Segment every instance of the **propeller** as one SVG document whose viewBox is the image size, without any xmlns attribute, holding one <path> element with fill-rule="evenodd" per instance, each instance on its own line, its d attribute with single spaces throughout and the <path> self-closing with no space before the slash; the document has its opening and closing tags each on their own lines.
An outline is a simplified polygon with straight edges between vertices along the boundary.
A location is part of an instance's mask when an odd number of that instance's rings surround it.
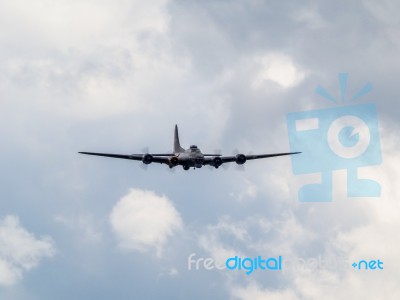
<svg viewBox="0 0 400 300">
<path fill-rule="evenodd" d="M 142 148 L 141 151 L 144 154 L 148 154 L 149 152 L 149 148 L 150 147 L 146 146 Z M 146 164 L 142 162 L 140 165 L 141 168 L 146 171 L 148 170 L 148 164 Z"/>
<path fill-rule="evenodd" d="M 222 153 L 221 149 L 214 149 L 213 154 L 217 155 L 221 155 L 221 151 Z M 214 166 L 210 165 L 206 166 L 212 171 L 214 171 L 216 168 Z M 223 166 L 225 169 L 225 165 L 224 164 L 220 165 Z"/>
<path fill-rule="evenodd" d="M 237 171 L 241 171 L 241 172 L 245 171 L 245 164 L 239 164 L 235 163 L 236 165 L 235 167 Z M 242 154 L 236 147 L 233 152 L 234 157 L 235 156 L 239 154 Z M 247 155 L 245 156 L 253 154 L 252 153 L 252 152 L 250 152 L 246 154 Z"/>
<path fill-rule="evenodd" d="M 148 154 L 149 152 L 149 148 L 150 147 L 146 146 L 141 149 L 141 150 L 143 154 Z"/>
</svg>

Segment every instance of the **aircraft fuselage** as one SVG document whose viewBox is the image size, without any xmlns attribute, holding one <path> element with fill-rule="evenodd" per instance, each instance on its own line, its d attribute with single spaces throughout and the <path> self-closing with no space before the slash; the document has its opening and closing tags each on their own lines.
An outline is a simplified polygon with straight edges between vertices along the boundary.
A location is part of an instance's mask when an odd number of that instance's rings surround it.
<svg viewBox="0 0 400 300">
<path fill-rule="evenodd" d="M 188 149 L 187 149 L 182 152 L 175 153 L 175 157 L 179 159 L 174 161 L 176 162 L 174 164 L 173 160 L 169 165 L 171 169 L 173 167 L 177 164 L 182 165 L 184 169 L 188 169 L 192 167 L 195 168 L 200 168 L 203 166 L 204 160 L 204 155 L 203 155 L 198 147 L 194 145 L 193 145 Z"/>
</svg>

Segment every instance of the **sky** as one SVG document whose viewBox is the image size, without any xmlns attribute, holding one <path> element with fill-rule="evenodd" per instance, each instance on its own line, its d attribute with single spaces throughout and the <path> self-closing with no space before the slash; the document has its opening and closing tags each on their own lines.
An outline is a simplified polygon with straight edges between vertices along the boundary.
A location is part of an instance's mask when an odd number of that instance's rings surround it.
<svg viewBox="0 0 400 300">
<path fill-rule="evenodd" d="M 38 299 L 257 299 L 398 299 L 400 295 L 399 279 L 400 225 L 400 172 L 397 80 L 400 76 L 400 39 L 399 2 L 393 0 L 375 1 L 248 1 L 116 0 L 1 0 L 0 5 L 0 156 L 0 298 L 13 300 Z M 300 202 L 298 192 L 303 184 L 320 178 L 318 174 L 294 174 L 291 158 L 281 157 L 248 162 L 241 171 L 233 164 L 228 168 L 204 168 L 187 171 L 177 168 L 172 173 L 163 165 L 151 164 L 144 170 L 139 162 L 79 155 L 78 151 L 116 153 L 171 152 L 174 125 L 178 124 L 182 146 L 194 144 L 207 153 L 269 153 L 290 151 L 287 113 L 333 108 L 347 104 L 331 102 L 315 92 L 319 85 L 336 98 L 340 98 L 340 73 L 348 74 L 346 100 L 369 82 L 373 90 L 352 104 L 375 103 L 383 163 L 358 169 L 359 178 L 375 179 L 381 186 L 381 197 L 347 198 L 346 169 L 333 171 L 333 199 L 329 202 Z M 228 257 L 281 257 L 298 265 L 279 270 L 256 270 L 248 276 L 243 270 L 205 269 L 203 258 L 224 264 Z M 384 270 L 359 270 L 350 266 L 354 262 L 378 259 L 384 263 Z M 300 265 L 310 259 L 320 264 L 311 266 Z M 199 264 L 188 264 L 190 255 Z M 329 267 L 326 262 L 331 259 L 338 263 Z M 309 140 L 310 148 L 320 141 Z"/>
</svg>

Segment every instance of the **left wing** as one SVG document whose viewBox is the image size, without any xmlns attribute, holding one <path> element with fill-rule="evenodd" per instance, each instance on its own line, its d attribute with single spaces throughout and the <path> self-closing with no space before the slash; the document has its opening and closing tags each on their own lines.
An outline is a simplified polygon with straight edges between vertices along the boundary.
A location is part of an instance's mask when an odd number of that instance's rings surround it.
<svg viewBox="0 0 400 300">
<path fill-rule="evenodd" d="M 77 153 L 83 154 L 90 155 L 107 157 L 132 160 L 141 161 L 145 163 L 150 163 L 154 162 L 159 163 L 168 163 L 169 161 L 169 157 L 174 156 L 174 154 L 132 154 L 128 155 L 116 154 L 101 153 L 85 152 L 79 152 Z"/>
<path fill-rule="evenodd" d="M 248 160 L 260 159 L 265 158 L 290 155 L 302 153 L 300 152 L 290 152 L 288 153 L 277 153 L 271 154 L 249 155 L 239 154 L 232 156 L 221 156 L 210 158 L 208 158 L 208 157 L 204 159 L 204 164 L 207 165 L 211 165 L 215 167 L 219 167 L 221 164 L 231 162 L 235 162 L 238 164 L 243 164 Z"/>
</svg>

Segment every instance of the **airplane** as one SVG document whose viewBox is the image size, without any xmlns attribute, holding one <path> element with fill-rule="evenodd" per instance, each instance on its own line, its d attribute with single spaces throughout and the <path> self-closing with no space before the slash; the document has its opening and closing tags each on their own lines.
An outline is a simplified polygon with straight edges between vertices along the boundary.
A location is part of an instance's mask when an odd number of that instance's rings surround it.
<svg viewBox="0 0 400 300">
<path fill-rule="evenodd" d="M 82 154 L 99 156 L 131 160 L 142 161 L 143 164 L 147 165 L 153 163 L 167 164 L 171 169 L 181 164 L 184 170 L 189 170 L 191 167 L 196 168 L 200 168 L 205 165 L 209 165 L 218 169 L 222 164 L 226 163 L 235 162 L 239 165 L 243 165 L 248 160 L 260 159 L 264 158 L 298 154 L 302 152 L 277 153 L 273 154 L 245 155 L 241 154 L 230 156 L 223 156 L 220 154 L 203 154 L 196 145 L 191 145 L 189 149 L 185 149 L 181 147 L 179 139 L 178 128 L 175 124 L 174 138 L 173 153 L 161 154 L 151 154 L 147 153 L 141 154 L 132 154 L 128 155 L 120 154 L 96 153 L 92 152 L 77 152 Z"/>
</svg>

